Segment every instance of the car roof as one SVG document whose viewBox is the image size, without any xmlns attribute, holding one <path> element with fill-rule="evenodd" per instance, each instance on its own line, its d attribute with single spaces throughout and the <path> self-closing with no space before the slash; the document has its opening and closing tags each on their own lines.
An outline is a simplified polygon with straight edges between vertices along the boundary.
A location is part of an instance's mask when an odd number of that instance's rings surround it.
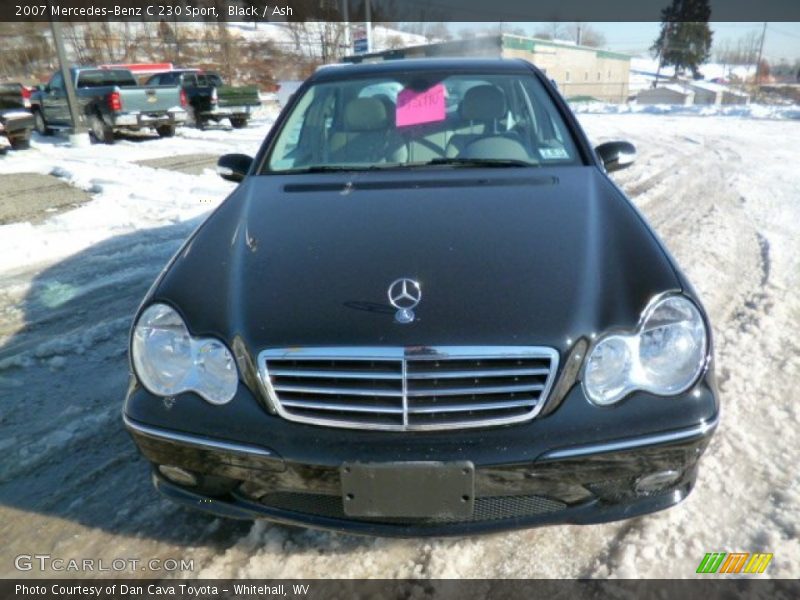
<svg viewBox="0 0 800 600">
<path fill-rule="evenodd" d="M 420 59 L 402 59 L 368 63 L 342 63 L 323 67 L 317 70 L 309 79 L 313 81 L 328 81 L 348 79 L 353 77 L 389 75 L 397 73 L 420 72 L 448 72 L 455 71 L 488 73 L 529 73 L 534 68 L 532 64 L 521 59 L 450 58 L 424 58 Z"/>
</svg>

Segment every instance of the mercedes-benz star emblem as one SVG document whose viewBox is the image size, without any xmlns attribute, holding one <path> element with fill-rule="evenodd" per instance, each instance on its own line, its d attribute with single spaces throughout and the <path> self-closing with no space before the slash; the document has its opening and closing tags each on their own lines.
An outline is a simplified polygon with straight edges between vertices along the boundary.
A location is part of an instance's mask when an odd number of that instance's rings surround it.
<svg viewBox="0 0 800 600">
<path fill-rule="evenodd" d="M 388 299 L 392 306 L 398 309 L 395 318 L 399 323 L 405 324 L 410 323 L 414 320 L 415 316 L 413 309 L 419 304 L 422 294 L 420 286 L 418 282 L 412 279 L 406 278 L 400 278 L 391 283 L 388 290 Z"/>
</svg>

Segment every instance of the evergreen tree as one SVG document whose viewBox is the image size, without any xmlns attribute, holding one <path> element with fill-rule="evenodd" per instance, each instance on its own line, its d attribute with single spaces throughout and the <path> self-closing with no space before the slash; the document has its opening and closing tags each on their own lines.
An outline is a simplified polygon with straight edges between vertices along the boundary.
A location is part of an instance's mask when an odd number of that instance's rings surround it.
<svg viewBox="0 0 800 600">
<path fill-rule="evenodd" d="M 699 66 L 709 59 L 713 33 L 708 24 L 711 12 L 708 0 L 672 0 L 672 4 L 662 11 L 662 24 L 660 34 L 651 49 L 659 59 L 659 67 L 666 65 L 674 65 L 677 74 L 689 69 L 695 77 L 699 76 Z"/>
</svg>

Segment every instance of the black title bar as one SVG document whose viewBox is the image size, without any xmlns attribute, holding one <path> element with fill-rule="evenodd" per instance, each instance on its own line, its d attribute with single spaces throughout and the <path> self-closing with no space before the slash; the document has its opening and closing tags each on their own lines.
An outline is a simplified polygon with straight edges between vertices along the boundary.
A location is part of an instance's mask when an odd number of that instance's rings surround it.
<svg viewBox="0 0 800 600">
<path fill-rule="evenodd" d="M 366 21 L 365 0 L 1 0 L 0 5 L 0 21 L 177 21 L 194 22 L 247 21 L 267 22 L 274 21 Z M 634 21 L 661 21 L 663 9 L 673 4 L 670 0 L 371 0 L 371 21 L 376 22 L 520 22 L 582 21 L 603 22 Z M 800 21 L 800 0 L 708 0 L 712 21 Z"/>
<path fill-rule="evenodd" d="M 800 583 L 796 580 L 772 580 L 759 577 L 727 579 L 715 575 L 703 579 L 687 580 L 367 580 L 234 580 L 230 579 L 208 580 L 54 579 L 0 580 L 0 597 L 4 600 L 152 600 L 163 598 L 174 600 L 350 600 L 354 598 L 388 600 L 413 598 L 421 600 L 435 599 L 482 600 L 488 599 L 517 600 L 543 598 L 578 600 L 603 599 L 652 598 L 690 600 L 730 600 L 762 598 L 772 600 L 796 600 L 800 595 Z"/>
</svg>

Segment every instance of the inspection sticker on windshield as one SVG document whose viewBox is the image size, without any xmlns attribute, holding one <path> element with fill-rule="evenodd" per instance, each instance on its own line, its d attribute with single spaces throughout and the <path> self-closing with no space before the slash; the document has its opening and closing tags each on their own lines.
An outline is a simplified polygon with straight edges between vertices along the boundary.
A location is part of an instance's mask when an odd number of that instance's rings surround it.
<svg viewBox="0 0 800 600">
<path fill-rule="evenodd" d="M 546 160 L 552 160 L 565 159 L 570 158 L 566 150 L 562 148 L 540 148 L 539 151 L 542 158 Z"/>
<path fill-rule="evenodd" d="M 444 85 L 440 83 L 420 92 L 410 89 L 404 89 L 397 96 L 396 121 L 396 127 L 441 121 L 445 119 L 445 90 Z"/>
</svg>

